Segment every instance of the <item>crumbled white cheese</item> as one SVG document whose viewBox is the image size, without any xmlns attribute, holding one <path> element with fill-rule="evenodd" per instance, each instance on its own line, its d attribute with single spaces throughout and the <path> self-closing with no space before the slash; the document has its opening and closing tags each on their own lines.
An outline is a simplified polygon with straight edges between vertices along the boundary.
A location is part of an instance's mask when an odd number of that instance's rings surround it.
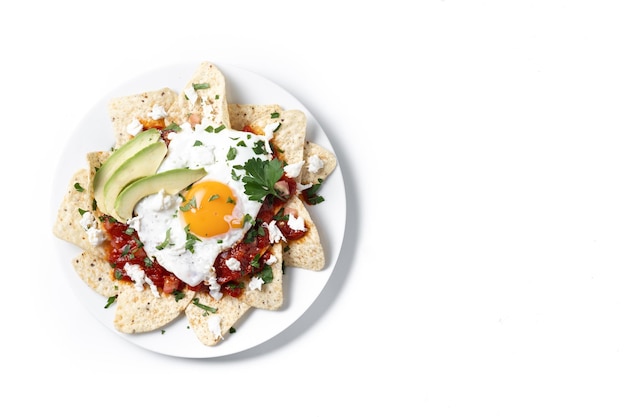
<svg viewBox="0 0 626 417">
<path fill-rule="evenodd" d="M 292 164 L 288 164 L 284 166 L 284 171 L 287 177 L 291 178 L 295 178 L 300 174 L 302 166 L 304 165 L 304 161 L 300 161 L 300 162 Z"/>
<path fill-rule="evenodd" d="M 301 192 L 304 190 L 311 188 L 313 184 L 311 183 L 306 184 L 302 184 L 298 183 L 297 185 L 296 183 L 296 191 L 300 193 Z"/>
<path fill-rule="evenodd" d="M 81 227 L 85 230 L 87 234 L 88 240 L 92 246 L 98 246 L 104 242 L 105 238 L 103 231 L 99 227 L 94 215 L 88 211 L 83 213 L 80 222 Z"/>
<path fill-rule="evenodd" d="M 324 162 L 318 155 L 314 154 L 308 158 L 308 172 L 312 173 L 316 173 L 324 167 Z"/>
<path fill-rule="evenodd" d="M 214 275 L 208 279 L 209 293 L 216 301 L 218 301 L 222 298 L 223 294 L 221 292 L 221 287 L 219 283 L 218 284 L 217 279 Z"/>
<path fill-rule="evenodd" d="M 98 246 L 102 244 L 106 239 L 104 235 L 103 231 L 98 228 L 91 228 L 87 230 L 87 235 L 89 243 L 93 246 Z"/>
<path fill-rule="evenodd" d="M 251 290 L 256 290 L 261 291 L 264 281 L 259 277 L 257 276 L 253 276 L 255 277 L 252 277 L 249 283 L 248 288 Z"/>
<path fill-rule="evenodd" d="M 137 291 L 143 291 L 144 289 L 143 283 L 147 283 L 149 285 L 154 296 L 158 298 L 159 296 L 158 290 L 151 280 L 148 278 L 143 270 L 139 265 L 127 263 L 124 266 L 124 270 L 127 275 L 131 278 Z"/>
<path fill-rule="evenodd" d="M 87 211 L 85 212 L 84 212 L 81 218 L 80 223 L 81 227 L 85 230 L 87 230 L 93 226 L 96 220 L 94 215 L 91 212 Z"/>
<path fill-rule="evenodd" d="M 290 213 L 289 215 L 287 224 L 292 230 L 299 231 L 306 231 L 305 223 L 304 222 L 304 218 L 300 217 L 295 217 L 294 215 Z"/>
<path fill-rule="evenodd" d="M 157 286 L 154 283 L 149 277 L 145 276 L 145 281 L 149 286 L 150 289 L 152 293 L 155 298 L 159 298 L 160 297 Z"/>
<path fill-rule="evenodd" d="M 157 104 L 156 103 L 153 107 L 152 111 L 148 113 L 148 116 L 152 118 L 153 120 L 157 120 L 165 118 L 168 115 L 163 106 L 161 106 Z"/>
<path fill-rule="evenodd" d="M 223 339 L 222 333 L 221 330 L 221 318 L 220 316 L 216 314 L 211 314 L 213 315 L 210 315 L 207 321 L 208 326 L 209 330 L 213 335 L 215 339 Z"/>
<path fill-rule="evenodd" d="M 280 122 L 274 122 L 276 123 L 271 123 L 265 126 L 264 131 L 265 138 L 269 140 L 269 139 L 273 138 L 274 134 L 274 131 L 277 130 L 280 125 Z"/>
<path fill-rule="evenodd" d="M 139 120 L 135 118 L 133 118 L 133 120 L 127 125 L 126 130 L 130 135 L 134 136 L 141 132 L 143 130 L 143 126 Z"/>
<path fill-rule="evenodd" d="M 286 239 L 278 227 L 275 220 L 272 220 L 269 224 L 265 223 L 264 224 L 268 229 L 269 233 L 269 237 L 270 243 L 277 243 L 281 241 L 281 240 L 286 241 Z"/>
<path fill-rule="evenodd" d="M 274 131 L 277 130 L 280 125 L 279 121 L 274 123 L 268 124 L 264 129 L 265 149 L 267 153 L 267 154 L 271 155 L 273 153 L 270 145 L 270 141 L 274 136 Z"/>
<path fill-rule="evenodd" d="M 270 266 L 276 263 L 277 262 L 277 258 L 272 253 L 265 263 Z"/>
<path fill-rule="evenodd" d="M 196 91 L 193 87 L 194 86 L 191 86 L 184 90 L 185 97 L 186 96 L 187 97 L 189 106 L 190 108 L 194 106 L 198 98 L 198 95 Z"/>
<path fill-rule="evenodd" d="M 235 258 L 230 258 L 226 260 L 226 266 L 232 271 L 240 271 L 241 269 L 241 265 L 240 261 Z"/>
</svg>

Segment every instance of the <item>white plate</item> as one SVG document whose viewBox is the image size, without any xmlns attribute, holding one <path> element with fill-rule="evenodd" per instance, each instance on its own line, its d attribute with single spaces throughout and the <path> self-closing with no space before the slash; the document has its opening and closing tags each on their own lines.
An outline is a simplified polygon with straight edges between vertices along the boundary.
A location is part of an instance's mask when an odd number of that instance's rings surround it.
<svg viewBox="0 0 626 417">
<path fill-rule="evenodd" d="M 287 267 L 285 278 L 285 300 L 283 308 L 278 311 L 268 311 L 253 309 L 234 327 L 238 330 L 216 346 L 210 347 L 203 345 L 188 326 L 184 314 L 176 321 L 164 327 L 164 332 L 159 330 L 148 333 L 131 335 L 119 333 L 113 327 L 114 308 L 104 309 L 106 299 L 94 292 L 81 281 L 71 265 L 71 261 L 81 250 L 60 240 L 57 246 L 62 274 L 66 276 L 70 285 L 89 311 L 106 327 L 135 345 L 162 354 L 180 357 L 199 358 L 217 357 L 244 351 L 259 345 L 276 336 L 295 322 L 315 302 L 330 278 L 335 267 L 343 240 L 346 221 L 346 193 L 340 165 L 326 180 L 319 193 L 326 199 L 322 204 L 308 207 L 319 230 L 326 253 L 327 265 L 322 271 L 316 272 Z M 114 90 L 87 113 L 70 139 L 61 157 L 54 183 L 55 196 L 59 199 L 53 203 L 58 207 L 74 171 L 87 166 L 85 156 L 88 152 L 110 149 L 113 144 L 113 134 L 107 112 L 107 102 L 111 98 L 169 87 L 179 92 L 193 74 L 199 63 L 189 63 L 158 69 L 133 79 Z M 317 121 L 302 103 L 278 85 L 254 73 L 227 65 L 216 63 L 226 77 L 228 101 L 234 103 L 261 104 L 278 104 L 287 109 L 300 109 L 307 115 L 307 139 L 335 152 L 332 145 Z"/>
</svg>

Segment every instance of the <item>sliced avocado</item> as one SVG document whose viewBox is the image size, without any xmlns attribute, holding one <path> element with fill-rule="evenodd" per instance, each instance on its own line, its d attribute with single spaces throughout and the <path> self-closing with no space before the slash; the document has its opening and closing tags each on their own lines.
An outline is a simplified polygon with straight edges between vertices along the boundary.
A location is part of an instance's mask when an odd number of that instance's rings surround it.
<svg viewBox="0 0 626 417">
<path fill-rule="evenodd" d="M 132 139 L 113 152 L 109 157 L 96 172 L 93 181 L 94 193 L 94 197 L 101 210 L 106 213 L 107 209 L 104 205 L 104 186 L 113 174 L 123 163 L 134 155 L 139 151 L 147 146 L 156 142 L 160 139 L 160 132 L 156 129 L 149 129 L 139 133 Z"/>
<path fill-rule="evenodd" d="M 120 220 L 114 209 L 116 200 L 121 191 L 132 182 L 144 177 L 149 176 L 154 174 L 162 162 L 167 152 L 167 146 L 164 142 L 160 141 L 147 146 L 121 164 L 111 176 L 104 186 L 104 206 L 106 209 L 106 213 Z"/>
<path fill-rule="evenodd" d="M 157 193 L 161 190 L 168 194 L 172 195 L 177 193 L 206 175 L 206 171 L 202 168 L 196 169 L 179 168 L 159 173 L 136 180 L 127 186 L 118 196 L 115 203 L 115 210 L 122 221 L 126 221 L 132 217 L 134 208 L 141 199 L 146 196 Z"/>
</svg>

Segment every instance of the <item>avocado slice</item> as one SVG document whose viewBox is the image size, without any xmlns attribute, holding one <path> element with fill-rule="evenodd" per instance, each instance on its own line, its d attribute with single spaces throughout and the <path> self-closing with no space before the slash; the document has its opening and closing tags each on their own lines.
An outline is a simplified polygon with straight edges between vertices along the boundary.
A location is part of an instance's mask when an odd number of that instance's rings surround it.
<svg viewBox="0 0 626 417">
<path fill-rule="evenodd" d="M 123 163 L 134 155 L 139 151 L 147 146 L 156 142 L 160 139 L 160 131 L 156 129 L 150 129 L 138 133 L 134 138 L 127 142 L 112 153 L 96 172 L 93 181 L 94 197 L 102 212 L 107 212 L 107 208 L 104 204 L 104 186 L 113 174 Z"/>
<path fill-rule="evenodd" d="M 202 168 L 197 169 L 180 168 L 162 172 L 139 179 L 128 185 L 118 196 L 115 203 L 115 211 L 122 221 L 126 221 L 132 217 L 134 208 L 139 201 L 146 196 L 157 193 L 162 190 L 171 195 L 176 194 L 191 184 L 197 181 L 206 175 L 206 171 Z"/>
<path fill-rule="evenodd" d="M 167 146 L 164 142 L 160 141 L 147 146 L 128 159 L 116 169 L 104 186 L 104 206 L 106 213 L 120 220 L 114 209 L 116 200 L 121 191 L 129 184 L 141 178 L 155 174 L 155 173 L 162 162 L 167 152 Z"/>
</svg>

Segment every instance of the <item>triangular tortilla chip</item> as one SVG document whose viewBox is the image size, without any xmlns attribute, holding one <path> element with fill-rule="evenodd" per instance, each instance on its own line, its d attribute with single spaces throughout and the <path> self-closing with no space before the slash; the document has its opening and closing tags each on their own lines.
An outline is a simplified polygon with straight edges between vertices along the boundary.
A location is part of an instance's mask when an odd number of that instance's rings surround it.
<svg viewBox="0 0 626 417">
<path fill-rule="evenodd" d="M 81 279 L 92 289 L 99 294 L 105 297 L 110 297 L 116 295 L 119 291 L 118 287 L 119 283 L 113 280 L 111 275 L 112 269 L 109 263 L 101 256 L 90 252 L 83 252 L 73 260 L 73 265 L 75 270 Z"/>
<path fill-rule="evenodd" d="M 118 148 L 134 136 L 127 132 L 128 125 L 135 119 L 148 121 L 152 121 L 151 113 L 155 105 L 161 106 L 165 110 L 169 109 L 176 99 L 178 94 L 169 88 L 163 88 L 161 89 L 112 99 L 109 103 L 108 109 L 114 133 L 115 148 Z"/>
<path fill-rule="evenodd" d="M 95 246 L 90 243 L 87 232 L 80 223 L 82 218 L 81 211 L 92 211 L 93 200 L 91 194 L 88 190 L 89 185 L 88 172 L 86 169 L 80 169 L 71 178 L 64 197 L 57 213 L 57 217 L 53 226 L 53 234 L 57 237 L 75 245 L 84 250 L 93 252 L 104 257 L 104 249 L 100 246 Z"/>
<path fill-rule="evenodd" d="M 317 184 L 321 180 L 325 180 L 334 170 L 336 168 L 337 162 L 336 156 L 330 151 L 315 143 L 307 141 L 304 147 L 304 159 L 305 163 L 302 167 L 300 181 L 303 184 Z M 317 156 L 323 163 L 323 167 L 313 172 L 309 171 L 310 163 L 310 157 Z"/>
<path fill-rule="evenodd" d="M 226 97 L 226 84 L 224 76 L 221 72 L 214 64 L 207 62 L 203 62 L 196 70 L 192 77 L 185 86 L 179 93 L 175 101 L 168 110 L 167 123 L 173 122 L 179 124 L 186 122 L 190 114 L 198 115 L 200 119 L 207 118 L 210 124 L 215 126 L 224 125 L 230 128 L 230 120 L 228 112 L 228 105 Z M 193 90 L 198 97 L 194 100 L 192 95 L 187 93 Z"/>
<path fill-rule="evenodd" d="M 257 120 L 268 115 L 282 112 L 282 108 L 278 105 L 264 105 L 242 104 L 228 104 L 231 129 L 242 131 L 247 126 L 252 125 Z"/>
<path fill-rule="evenodd" d="M 286 212 L 294 211 L 297 212 L 297 216 L 303 218 L 308 231 L 303 238 L 288 243 L 288 250 L 284 250 L 283 257 L 285 265 L 316 271 L 322 270 L 325 265 L 325 256 L 324 249 L 321 242 L 318 230 L 303 202 L 297 196 L 293 196 L 287 203 L 285 207 Z"/>
<path fill-rule="evenodd" d="M 261 129 L 270 124 L 278 122 L 280 125 L 274 133 L 273 142 L 277 152 L 282 160 L 287 164 L 295 164 L 303 161 L 305 140 L 306 134 L 306 116 L 301 110 L 284 110 L 279 113 L 279 117 L 273 117 L 272 114 L 266 114 L 253 122 L 253 125 Z"/>
<path fill-rule="evenodd" d="M 247 288 L 242 296 L 241 300 L 245 303 L 252 307 L 269 310 L 277 310 L 283 305 L 283 267 L 282 244 L 274 244 L 270 250 L 276 259 L 276 263 L 271 266 L 273 277 L 272 282 L 263 284 L 260 290 L 252 289 Z"/>
<path fill-rule="evenodd" d="M 228 336 L 230 330 L 245 314 L 250 308 L 250 306 L 235 298 L 227 296 L 222 297 L 218 302 L 209 295 L 205 293 L 198 293 L 196 296 L 198 304 L 216 309 L 215 313 L 208 312 L 192 302 L 186 307 L 185 314 L 191 327 L 200 341 L 207 346 L 213 346 Z M 219 320 L 219 325 L 221 336 L 215 334 L 211 331 L 210 324 L 211 320 Z"/>
<path fill-rule="evenodd" d="M 133 284 L 125 282 L 119 282 L 119 288 L 120 290 L 117 299 L 114 320 L 114 327 L 119 331 L 123 333 L 138 333 L 152 331 L 168 324 L 180 316 L 195 295 L 195 291 L 187 290 L 184 293 L 184 298 L 176 300 L 176 296 L 169 294 L 162 294 L 157 299 L 145 283 L 143 291 L 138 291 Z"/>
</svg>

